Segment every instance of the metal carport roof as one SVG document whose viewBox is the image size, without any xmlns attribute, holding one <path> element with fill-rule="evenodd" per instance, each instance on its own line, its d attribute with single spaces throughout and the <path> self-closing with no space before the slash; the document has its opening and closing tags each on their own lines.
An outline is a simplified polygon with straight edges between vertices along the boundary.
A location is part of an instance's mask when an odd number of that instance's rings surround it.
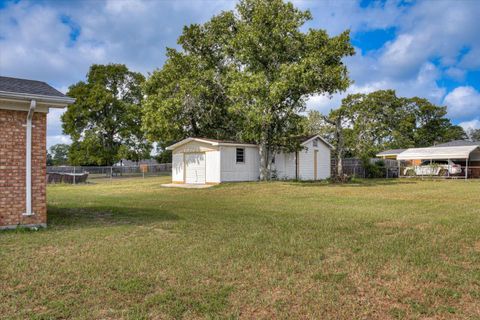
<svg viewBox="0 0 480 320">
<path fill-rule="evenodd" d="M 471 153 L 475 150 L 480 148 L 478 145 L 466 146 L 442 147 L 416 148 L 408 149 L 401 153 L 397 156 L 397 160 L 413 160 L 434 159 L 438 160 L 459 159 L 468 159 Z"/>
</svg>

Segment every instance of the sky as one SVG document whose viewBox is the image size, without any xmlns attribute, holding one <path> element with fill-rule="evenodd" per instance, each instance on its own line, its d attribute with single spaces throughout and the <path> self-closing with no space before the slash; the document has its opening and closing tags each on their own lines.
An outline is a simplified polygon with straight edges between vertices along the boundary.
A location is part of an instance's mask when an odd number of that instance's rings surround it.
<svg viewBox="0 0 480 320">
<path fill-rule="evenodd" d="M 349 28 L 356 55 L 345 59 L 353 83 L 345 93 L 330 96 L 314 96 L 308 102 L 308 108 L 326 112 L 338 106 L 345 94 L 360 92 L 365 93 L 381 89 L 395 89 L 398 95 L 407 97 L 416 96 L 425 97 L 435 104 L 447 106 L 448 116 L 453 122 L 467 128 L 480 128 L 480 0 L 440 1 L 405 1 L 294 0 L 296 7 L 310 10 L 314 18 L 303 27 L 325 29 L 332 37 Z M 91 64 L 121 63 L 146 75 L 164 64 L 166 47 L 178 48 L 176 41 L 185 25 L 205 22 L 223 10 L 232 10 L 236 1 L 166 0 L 146 1 L 120 0 L 48 1 L 0 0 L 0 75 L 45 81 L 65 94 L 71 84 L 84 80 Z M 62 134 L 60 116 L 63 111 L 52 109 L 48 116 L 47 145 L 70 142 L 69 138 Z"/>
</svg>

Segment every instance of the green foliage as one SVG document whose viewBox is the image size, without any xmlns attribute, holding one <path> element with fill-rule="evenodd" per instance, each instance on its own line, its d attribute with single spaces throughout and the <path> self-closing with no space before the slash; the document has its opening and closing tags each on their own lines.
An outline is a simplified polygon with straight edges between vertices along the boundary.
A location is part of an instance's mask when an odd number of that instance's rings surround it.
<svg viewBox="0 0 480 320">
<path fill-rule="evenodd" d="M 172 151 L 168 150 L 163 150 L 159 152 L 159 154 L 154 158 L 160 163 L 172 163 Z"/>
<path fill-rule="evenodd" d="M 66 113 L 62 115 L 63 129 L 73 140 L 69 156 L 70 163 L 78 165 L 111 165 L 122 158 L 138 160 L 149 156 L 151 146 L 145 139 L 141 129 L 141 104 L 143 97 L 141 86 L 145 78 L 139 73 L 129 71 L 125 65 L 117 64 L 108 65 L 92 65 L 88 73 L 86 82 L 81 81 L 69 88 L 68 95 L 76 99 L 76 102 L 68 107 Z"/>
<path fill-rule="evenodd" d="M 475 141 L 480 141 L 480 129 L 470 129 L 468 132 L 468 136 L 470 140 Z"/>
<path fill-rule="evenodd" d="M 48 149 L 46 151 L 46 162 L 47 166 L 51 166 L 53 165 L 53 161 L 52 156 Z"/>
<path fill-rule="evenodd" d="M 416 97 L 410 98 L 397 97 L 394 90 L 380 90 L 367 94 L 352 94 L 343 99 L 340 108 L 332 111 L 327 118 L 334 119 L 341 114 L 343 118 L 341 124 L 344 137 L 345 155 L 362 158 L 372 157 L 381 150 L 398 148 L 425 147 L 453 140 L 466 138 L 466 134 L 460 126 L 453 125 L 446 116 L 446 107 L 437 106 L 431 103 L 426 99 Z M 335 128 L 334 124 L 324 121 L 320 114 L 311 113 L 306 120 L 307 128 L 322 133 L 334 145 L 339 144 L 334 134 Z"/>
<path fill-rule="evenodd" d="M 304 117 L 304 135 L 311 135 L 318 134 L 330 142 L 335 141 L 334 136 L 332 128 L 325 120 L 324 116 L 319 111 L 315 110 L 309 110 L 306 117 Z"/>
<path fill-rule="evenodd" d="M 386 174 L 386 169 L 384 161 L 377 161 L 372 163 L 369 158 L 365 158 L 367 159 L 362 159 L 362 165 L 365 170 L 365 177 L 368 178 L 384 178 Z"/>
<path fill-rule="evenodd" d="M 244 0 L 239 2 L 235 11 L 222 12 L 203 25 L 196 24 L 185 27 L 179 42 L 183 52 L 168 48 L 167 61 L 162 69 L 154 72 L 145 84 L 146 98 L 143 128 L 152 141 L 173 141 L 189 136 L 203 136 L 234 139 L 254 142 L 260 144 L 261 156 L 262 178 L 266 178 L 266 172 L 271 160 L 271 153 L 282 148 L 298 147 L 291 137 L 303 133 L 303 119 L 299 114 L 305 110 L 305 100 L 313 94 L 334 93 L 346 89 L 350 83 L 346 67 L 340 59 L 355 54 L 349 40 L 349 32 L 330 38 L 324 30 L 313 29 L 303 32 L 301 27 L 312 18 L 309 11 L 302 11 L 281 0 Z"/>
<path fill-rule="evenodd" d="M 66 144 L 58 144 L 51 146 L 48 153 L 51 157 L 47 157 L 47 162 L 51 165 L 64 165 L 68 164 L 68 157 L 70 146 Z"/>
</svg>

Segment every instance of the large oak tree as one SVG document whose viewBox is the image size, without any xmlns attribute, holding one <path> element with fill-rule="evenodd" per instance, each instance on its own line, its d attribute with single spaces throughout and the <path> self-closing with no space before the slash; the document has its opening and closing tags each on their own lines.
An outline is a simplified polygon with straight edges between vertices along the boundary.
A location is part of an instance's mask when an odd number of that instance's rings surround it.
<svg viewBox="0 0 480 320">
<path fill-rule="evenodd" d="M 70 149 L 69 159 L 72 164 L 81 165 L 111 165 L 123 158 L 138 160 L 150 156 L 151 144 L 147 142 L 141 129 L 141 114 L 143 95 L 141 86 L 145 79 L 142 74 L 130 71 L 125 65 L 117 64 L 109 64 L 107 65 L 92 65 L 88 73 L 86 82 L 81 81 L 69 87 L 68 96 L 75 98 L 76 102 L 68 107 L 66 112 L 62 116 L 62 125 L 64 132 L 70 136 L 73 142 Z"/>
<path fill-rule="evenodd" d="M 258 143 L 260 147 L 261 179 L 268 179 L 272 153 L 282 148 L 292 148 L 296 142 L 291 137 L 302 133 L 302 118 L 299 114 L 304 111 L 306 100 L 313 94 L 332 94 L 346 89 L 350 83 L 342 58 L 355 53 L 349 41 L 349 33 L 345 32 L 335 37 L 329 37 L 323 29 L 301 29 L 312 17 L 309 11 L 302 11 L 281 0 L 241 0 L 234 11 L 223 12 L 201 26 L 196 24 L 185 27 L 179 40 L 182 50 L 169 49 L 165 65 L 161 70 L 155 71 L 145 85 L 147 96 L 145 105 L 144 128 L 151 140 L 156 141 L 176 140 L 192 135 L 236 139 Z"/>
</svg>

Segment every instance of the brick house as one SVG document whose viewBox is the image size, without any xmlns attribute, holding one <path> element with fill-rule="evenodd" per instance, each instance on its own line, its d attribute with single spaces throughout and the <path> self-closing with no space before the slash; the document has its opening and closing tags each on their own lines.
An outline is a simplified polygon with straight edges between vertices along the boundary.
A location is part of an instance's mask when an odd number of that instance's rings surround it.
<svg viewBox="0 0 480 320">
<path fill-rule="evenodd" d="M 22 226 L 30 227 L 39 226 L 45 227 L 47 222 L 46 195 L 46 121 L 49 108 L 63 108 L 75 101 L 42 81 L 27 80 L 0 76 L 0 229 L 7 229 Z"/>
</svg>

